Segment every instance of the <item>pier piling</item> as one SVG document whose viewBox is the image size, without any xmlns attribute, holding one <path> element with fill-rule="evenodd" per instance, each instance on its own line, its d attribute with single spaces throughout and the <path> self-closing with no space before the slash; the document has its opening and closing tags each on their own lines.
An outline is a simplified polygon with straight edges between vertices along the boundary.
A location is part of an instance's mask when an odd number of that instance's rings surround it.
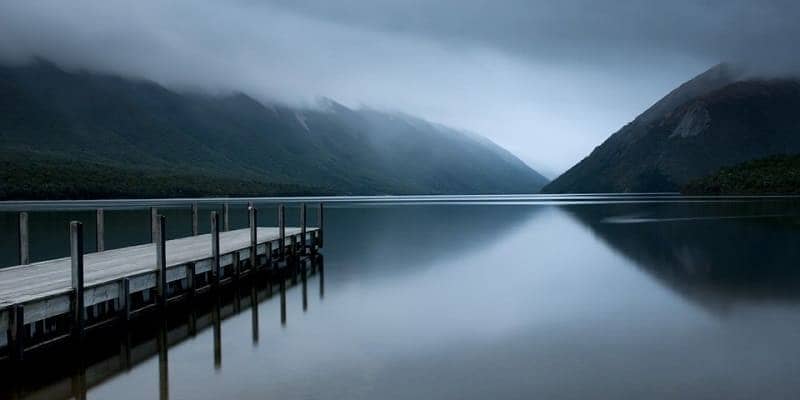
<svg viewBox="0 0 800 400">
<path fill-rule="evenodd" d="M 192 203 L 191 209 L 192 229 L 192 234 L 193 236 L 197 236 L 199 232 L 198 225 L 198 205 L 195 201 L 195 203 Z"/>
<path fill-rule="evenodd" d="M 157 303 L 159 308 L 163 310 L 166 306 L 166 300 L 168 295 L 167 290 L 166 255 L 166 217 L 162 215 L 158 215 L 158 223 L 156 247 L 157 286 Z"/>
<path fill-rule="evenodd" d="M 26 265 L 30 263 L 29 252 L 29 233 L 28 212 L 20 212 L 18 216 L 18 242 L 19 246 L 18 248 L 20 265 Z"/>
<path fill-rule="evenodd" d="M 307 207 L 305 203 L 302 203 L 300 209 L 300 218 L 301 236 L 300 240 L 301 244 L 301 254 L 306 254 L 306 248 L 307 240 L 306 242 L 307 211 Z"/>
<path fill-rule="evenodd" d="M 258 259 L 257 254 L 257 210 L 252 202 L 248 208 L 249 216 L 250 238 L 250 271 L 251 273 L 255 272 L 257 264 Z"/>
<path fill-rule="evenodd" d="M 279 204 L 278 207 L 278 214 L 279 236 L 279 249 L 280 261 L 285 261 L 285 229 L 286 225 L 285 218 L 285 208 L 283 204 Z"/>
<path fill-rule="evenodd" d="M 96 210 L 96 251 L 101 252 L 105 250 L 104 238 L 105 234 L 104 223 L 104 209 L 100 208 Z"/>
<path fill-rule="evenodd" d="M 224 203 L 223 208 L 223 230 L 227 232 L 228 231 L 230 230 L 230 208 L 229 203 Z"/>
<path fill-rule="evenodd" d="M 219 219 L 216 211 L 211 211 L 211 237 L 212 241 L 211 245 L 212 251 L 212 283 L 213 287 L 218 287 L 220 280 L 220 251 L 219 246 L 220 242 L 219 235 Z"/>
<path fill-rule="evenodd" d="M 84 334 L 85 317 L 84 294 L 84 247 L 83 224 L 78 221 L 71 221 L 70 226 L 71 260 L 71 279 L 74 298 L 73 303 L 72 336 L 76 339 L 81 340 Z"/>
<path fill-rule="evenodd" d="M 150 210 L 150 225 L 151 239 L 151 243 L 155 243 L 157 238 L 158 223 L 157 218 L 158 220 L 158 209 L 153 206 Z"/>
</svg>

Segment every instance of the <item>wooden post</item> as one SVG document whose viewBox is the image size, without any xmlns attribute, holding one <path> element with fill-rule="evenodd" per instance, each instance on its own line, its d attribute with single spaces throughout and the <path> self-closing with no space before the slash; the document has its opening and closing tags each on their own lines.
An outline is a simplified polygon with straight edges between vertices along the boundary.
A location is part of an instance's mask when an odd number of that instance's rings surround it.
<svg viewBox="0 0 800 400">
<path fill-rule="evenodd" d="M 13 360 L 21 361 L 24 355 L 25 341 L 24 318 L 24 306 L 20 304 L 16 304 L 8 309 L 9 315 L 9 322 L 10 340 L 8 344 L 9 354 Z"/>
<path fill-rule="evenodd" d="M 19 236 L 19 265 L 26 265 L 30 263 L 29 250 L 29 231 L 28 212 L 20 212 L 18 216 Z"/>
<path fill-rule="evenodd" d="M 279 236 L 279 249 L 280 261 L 283 261 L 285 258 L 285 209 L 283 204 L 278 205 L 278 214 Z"/>
<path fill-rule="evenodd" d="M 223 210 L 223 228 L 226 232 L 230 230 L 230 224 L 229 205 L 228 203 L 224 203 Z"/>
<path fill-rule="evenodd" d="M 73 309 L 72 334 L 74 339 L 82 339 L 84 334 L 85 315 L 84 298 L 84 253 L 83 224 L 78 221 L 71 221 L 70 226 L 71 258 L 71 279 L 74 296 Z"/>
<path fill-rule="evenodd" d="M 151 217 L 150 215 L 151 237 L 151 243 L 156 243 L 158 232 L 158 209 L 154 207 L 150 208 Z"/>
<path fill-rule="evenodd" d="M 321 249 L 323 246 L 323 239 L 324 211 L 324 207 L 323 203 L 319 203 L 318 214 L 318 226 L 319 230 L 318 235 L 318 245 Z"/>
<path fill-rule="evenodd" d="M 195 201 L 192 205 L 191 209 L 192 219 L 192 234 L 193 236 L 197 236 L 199 232 L 198 223 L 198 205 Z"/>
<path fill-rule="evenodd" d="M 300 241 L 301 245 L 301 255 L 305 254 L 306 250 L 306 230 L 307 230 L 306 226 L 307 224 L 306 220 L 307 214 L 307 207 L 305 203 L 302 203 L 300 209 L 300 215 L 301 237 Z"/>
<path fill-rule="evenodd" d="M 255 272 L 258 258 L 257 257 L 257 211 L 253 204 L 251 203 L 248 209 L 249 213 L 250 237 L 250 269 L 251 273 Z"/>
<path fill-rule="evenodd" d="M 162 215 L 158 215 L 158 220 L 156 248 L 157 283 L 157 303 L 160 309 L 164 309 L 166 306 L 166 302 L 168 294 L 167 289 L 166 258 L 166 250 L 165 246 L 166 240 L 166 217 Z"/>
<path fill-rule="evenodd" d="M 96 252 L 102 252 L 105 250 L 104 239 L 104 210 L 100 207 L 96 212 Z"/>
<path fill-rule="evenodd" d="M 220 272 L 219 235 L 219 219 L 216 211 L 211 211 L 211 237 L 212 241 L 211 245 L 212 249 L 212 283 L 213 287 L 217 287 L 219 285 L 220 277 Z"/>
</svg>

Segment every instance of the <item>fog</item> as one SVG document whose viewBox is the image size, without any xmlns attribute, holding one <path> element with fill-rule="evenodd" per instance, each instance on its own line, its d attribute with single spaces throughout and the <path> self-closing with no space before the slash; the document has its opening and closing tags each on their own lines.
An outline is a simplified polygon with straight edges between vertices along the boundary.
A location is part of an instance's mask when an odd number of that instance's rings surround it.
<svg viewBox="0 0 800 400">
<path fill-rule="evenodd" d="M 70 69 L 85 69 L 153 80 L 172 88 L 218 92 L 241 91 L 260 99 L 311 107 L 320 96 L 330 97 L 351 107 L 365 106 L 403 112 L 490 137 L 551 178 L 581 159 L 604 139 L 680 83 L 723 60 L 743 65 L 759 75 L 782 75 L 800 70 L 800 59 L 793 43 L 799 35 L 800 3 L 788 1 L 680 0 L 667 2 L 564 0 L 560 1 L 410 0 L 343 0 L 338 2 L 291 0 L 221 2 L 217 1 L 8 1 L 0 2 L 0 63 L 23 63 L 38 55 Z"/>
</svg>

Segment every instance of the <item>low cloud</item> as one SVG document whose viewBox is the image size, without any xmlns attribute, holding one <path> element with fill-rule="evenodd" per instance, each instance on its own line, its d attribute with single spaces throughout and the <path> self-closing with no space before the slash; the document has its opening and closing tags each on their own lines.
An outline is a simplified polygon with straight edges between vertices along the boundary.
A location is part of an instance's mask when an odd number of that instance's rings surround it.
<svg viewBox="0 0 800 400">
<path fill-rule="evenodd" d="M 587 154 L 598 143 L 683 80 L 722 60 L 737 62 L 765 74 L 783 74 L 799 70 L 800 63 L 793 41 L 800 36 L 796 22 L 800 5 L 785 1 L 674 1 L 657 3 L 634 1 L 606 2 L 575 0 L 537 2 L 525 1 L 444 0 L 439 2 L 386 0 L 226 2 L 208 1 L 7 1 L 0 3 L 0 59 L 5 63 L 23 63 L 38 55 L 68 68 L 86 69 L 154 80 L 169 87 L 213 91 L 242 91 L 264 100 L 307 106 L 323 95 L 355 107 L 362 105 L 401 111 L 486 135 L 551 176 L 562 171 Z"/>
</svg>

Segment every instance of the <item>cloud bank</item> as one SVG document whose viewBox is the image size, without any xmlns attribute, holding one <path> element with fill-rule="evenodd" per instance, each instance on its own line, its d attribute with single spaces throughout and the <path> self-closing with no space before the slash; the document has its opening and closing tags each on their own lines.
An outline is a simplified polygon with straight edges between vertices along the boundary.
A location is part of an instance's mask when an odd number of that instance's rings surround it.
<svg viewBox="0 0 800 400">
<path fill-rule="evenodd" d="M 38 55 L 68 68 L 79 68 L 153 80 L 172 88 L 214 91 L 242 91 L 263 100 L 306 105 L 323 95 L 354 107 L 361 105 L 404 112 L 487 136 L 551 177 L 587 155 L 595 145 L 681 82 L 722 60 L 742 64 L 761 74 L 787 74 L 800 70 L 800 58 L 793 45 L 799 34 L 800 3 L 788 1 L 701 0 L 677 0 L 668 2 L 563 0 L 559 1 L 413 0 L 345 0 L 335 1 L 288 0 L 223 2 L 215 1 L 28 1 L 7 0 L 0 4 L 0 63 L 23 63 Z"/>
</svg>

